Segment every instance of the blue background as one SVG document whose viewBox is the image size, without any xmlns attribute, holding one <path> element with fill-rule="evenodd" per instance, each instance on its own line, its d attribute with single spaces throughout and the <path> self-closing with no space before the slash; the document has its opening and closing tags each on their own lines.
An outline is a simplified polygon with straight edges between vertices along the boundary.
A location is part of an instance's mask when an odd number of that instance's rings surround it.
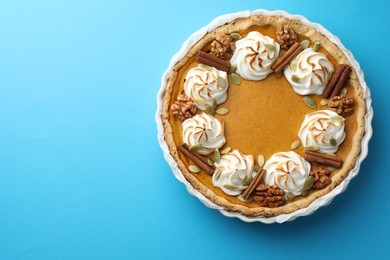
<svg viewBox="0 0 390 260">
<path fill-rule="evenodd" d="M 389 103 L 390 85 L 388 65 L 389 27 L 389 1 L 274 1 L 102 1 L 31 1 L 0 1 L 0 259 L 197 259 L 274 258 L 376 258 L 390 256 L 389 238 L 390 190 L 390 178 L 388 162 L 390 139 Z M 351 182 L 348 190 L 333 201 L 331 205 L 320 209 L 313 215 L 280 225 L 251 224 L 222 216 L 219 212 L 207 208 L 195 198 L 189 195 L 183 185 L 176 180 L 164 159 L 156 138 L 155 101 L 162 74 L 168 66 L 170 59 L 189 35 L 222 14 L 257 8 L 273 10 L 282 9 L 293 14 L 302 14 L 312 21 L 320 23 L 340 38 L 347 48 L 352 51 L 364 70 L 367 82 L 371 89 L 375 113 L 373 124 L 374 135 L 370 143 L 370 152 L 357 178 Z"/>
</svg>

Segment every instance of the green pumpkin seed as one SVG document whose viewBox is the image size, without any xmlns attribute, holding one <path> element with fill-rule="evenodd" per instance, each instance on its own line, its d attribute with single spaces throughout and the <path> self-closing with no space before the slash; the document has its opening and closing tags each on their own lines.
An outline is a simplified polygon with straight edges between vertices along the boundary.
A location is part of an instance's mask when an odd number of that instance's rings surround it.
<svg viewBox="0 0 390 260">
<path fill-rule="evenodd" d="M 241 81 L 240 77 L 239 75 L 235 73 L 231 73 L 231 77 L 232 81 L 235 85 L 240 85 Z"/>
<path fill-rule="evenodd" d="M 247 200 L 242 197 L 242 195 L 240 195 L 236 197 L 238 198 L 238 199 L 243 202 L 249 202 L 253 201 L 253 198 L 251 197 L 247 198 L 249 199 Z"/>
<path fill-rule="evenodd" d="M 227 115 L 225 114 L 229 113 L 229 109 L 224 107 L 220 107 L 222 108 L 218 108 L 216 111 L 217 114 L 222 115 Z"/>
<path fill-rule="evenodd" d="M 291 76 L 291 80 L 294 82 L 296 82 L 296 83 L 300 81 L 300 77 L 299 76 L 294 74 L 294 75 Z"/>
<path fill-rule="evenodd" d="M 205 110 L 207 114 L 212 115 L 216 114 L 215 113 L 215 109 L 214 107 L 207 104 L 205 106 Z"/>
<path fill-rule="evenodd" d="M 200 62 L 199 67 L 200 67 L 204 69 L 204 70 L 211 71 L 212 69 L 212 67 L 208 65 L 201 63 Z"/>
<path fill-rule="evenodd" d="M 263 167 L 265 160 L 264 155 L 263 154 L 259 154 L 257 158 L 257 162 L 259 167 Z"/>
<path fill-rule="evenodd" d="M 230 184 L 226 184 L 222 186 L 225 188 L 231 190 L 237 190 L 237 187 Z"/>
<path fill-rule="evenodd" d="M 195 144 L 191 146 L 190 145 L 189 150 L 192 152 L 196 152 L 202 149 L 203 147 L 203 145 L 199 144 Z"/>
<path fill-rule="evenodd" d="M 319 147 L 316 145 L 308 145 L 310 146 L 305 146 L 304 149 L 310 151 L 319 151 Z"/>
<path fill-rule="evenodd" d="M 291 192 L 287 192 L 285 195 L 286 200 L 293 200 L 295 197 L 295 195 Z"/>
<path fill-rule="evenodd" d="M 308 195 L 309 191 L 307 190 L 303 190 L 301 194 L 301 196 L 304 196 Z"/>
<path fill-rule="evenodd" d="M 310 44 L 310 41 L 308 40 L 304 40 L 300 43 L 303 48 L 304 49 L 308 48 Z"/>
<path fill-rule="evenodd" d="M 333 115 L 330 119 L 331 122 L 335 124 L 340 124 L 346 120 L 342 117 L 338 115 L 334 116 Z"/>
<path fill-rule="evenodd" d="M 231 33 L 230 36 L 232 38 L 235 40 L 239 40 L 243 37 L 238 33 Z"/>
<path fill-rule="evenodd" d="M 329 143 L 333 146 L 337 146 L 337 140 L 335 138 L 331 137 Z"/>
<path fill-rule="evenodd" d="M 346 87 L 343 87 L 341 91 L 340 92 L 339 96 L 345 96 L 346 95 L 348 91 Z"/>
<path fill-rule="evenodd" d="M 201 106 L 205 106 L 206 104 L 206 102 L 204 100 L 200 99 L 193 99 L 193 101 L 197 104 Z"/>
<path fill-rule="evenodd" d="M 321 100 L 320 102 L 321 106 L 322 104 L 323 106 L 328 104 L 329 100 L 330 99 L 325 98 Z"/>
<path fill-rule="evenodd" d="M 214 161 L 217 163 L 221 162 L 220 161 L 220 157 L 221 159 L 220 154 L 220 153 L 218 149 L 215 149 L 214 154 Z"/>
<path fill-rule="evenodd" d="M 195 165 L 189 165 L 188 169 L 192 172 L 195 173 L 199 173 L 201 171 L 199 167 Z"/>
<path fill-rule="evenodd" d="M 231 151 L 231 147 L 226 147 L 221 151 L 219 152 L 223 155 L 226 154 Z"/>
<path fill-rule="evenodd" d="M 260 167 L 256 165 L 254 166 L 253 167 L 253 171 L 258 172 L 260 171 Z"/>
<path fill-rule="evenodd" d="M 296 71 L 297 67 L 297 59 L 296 58 L 292 60 L 291 63 L 291 67 L 292 71 Z"/>
<path fill-rule="evenodd" d="M 218 169 L 214 172 L 213 177 L 213 178 L 218 179 L 219 179 L 220 175 L 221 175 L 222 171 L 221 169 Z"/>
<path fill-rule="evenodd" d="M 210 166 L 213 166 L 214 165 L 214 161 L 209 157 L 208 156 L 207 161 Z"/>
<path fill-rule="evenodd" d="M 298 148 L 300 146 L 301 142 L 298 140 L 294 142 L 293 142 L 291 146 L 291 149 L 294 150 Z"/>
<path fill-rule="evenodd" d="M 276 47 L 272 44 L 264 44 L 264 46 L 267 50 L 271 51 L 275 51 L 276 49 Z"/>
<path fill-rule="evenodd" d="M 331 166 L 327 166 L 327 168 L 331 174 L 333 172 L 337 169 L 336 168 Z"/>
<path fill-rule="evenodd" d="M 218 104 L 217 103 L 216 99 L 212 99 L 211 106 L 214 108 L 216 108 Z"/>
<path fill-rule="evenodd" d="M 315 100 L 311 97 L 309 96 L 305 96 L 304 95 L 303 100 L 307 107 L 308 106 L 310 108 L 316 108 L 317 105 Z"/>
<path fill-rule="evenodd" d="M 319 42 L 315 42 L 315 43 L 312 49 L 313 49 L 313 51 L 317 52 L 320 46 L 320 43 Z"/>
<path fill-rule="evenodd" d="M 219 76 L 218 77 L 217 82 L 217 86 L 222 89 L 225 89 L 226 87 L 226 83 L 225 79 Z"/>
<path fill-rule="evenodd" d="M 228 71 L 228 74 L 235 73 L 237 69 L 237 64 L 232 64 L 234 65 L 231 65 Z"/>
<path fill-rule="evenodd" d="M 314 178 L 312 176 L 308 176 L 306 180 L 305 179 L 304 190 L 306 190 L 307 191 L 311 189 L 313 185 L 314 181 Z"/>
</svg>

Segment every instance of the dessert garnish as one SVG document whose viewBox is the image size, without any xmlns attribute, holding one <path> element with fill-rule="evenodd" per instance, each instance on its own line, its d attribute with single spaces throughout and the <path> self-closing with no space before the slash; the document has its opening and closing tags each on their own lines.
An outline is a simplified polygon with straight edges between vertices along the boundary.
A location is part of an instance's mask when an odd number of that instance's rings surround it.
<svg viewBox="0 0 390 260">
<path fill-rule="evenodd" d="M 276 35 L 277 41 L 280 45 L 282 49 L 286 50 L 290 48 L 292 45 L 298 41 L 298 39 L 297 35 L 290 24 L 287 24 L 280 26 L 277 28 Z"/>
<path fill-rule="evenodd" d="M 304 95 L 303 100 L 306 106 L 308 106 L 310 108 L 316 108 L 317 105 L 315 100 L 311 97 L 309 96 L 305 96 Z"/>
<path fill-rule="evenodd" d="M 256 175 L 252 180 L 248 186 L 241 195 L 244 200 L 248 200 L 249 198 L 258 186 L 262 181 L 263 177 L 265 173 L 265 170 L 261 168 L 257 173 Z"/>
<path fill-rule="evenodd" d="M 346 95 L 347 96 L 336 96 L 330 99 L 328 103 L 329 110 L 335 111 L 338 114 L 343 117 L 348 116 L 352 114 L 354 110 L 353 107 L 354 102 L 352 98 L 350 96 Z"/>
<path fill-rule="evenodd" d="M 219 70 L 227 72 L 229 71 L 230 65 L 229 61 L 226 61 L 211 54 L 207 53 L 203 51 L 198 51 L 197 56 L 196 54 L 196 59 L 201 63 L 214 67 Z"/>
<path fill-rule="evenodd" d="M 272 68 L 275 73 L 280 73 L 303 49 L 303 48 L 299 43 L 295 42 L 285 54 L 272 65 Z"/>
<path fill-rule="evenodd" d="M 294 141 L 291 146 L 291 149 L 294 150 L 298 148 L 300 146 L 301 142 L 298 140 L 296 141 Z"/>
<path fill-rule="evenodd" d="M 216 39 L 211 43 L 211 47 L 210 52 L 211 53 L 220 58 L 225 60 L 231 58 L 233 52 L 235 48 L 235 45 L 232 37 L 225 34 L 217 34 Z"/>
<path fill-rule="evenodd" d="M 330 184 L 331 182 L 331 180 L 329 176 L 331 172 L 330 171 L 327 167 L 321 166 L 313 166 L 309 175 L 313 177 L 313 180 L 314 182 L 312 188 L 315 189 L 320 189 L 324 188 Z"/>
<path fill-rule="evenodd" d="M 183 144 L 177 148 L 195 164 L 201 169 L 210 175 L 211 175 L 214 173 L 215 169 L 215 167 L 209 165 L 206 158 L 194 152 L 191 152 L 188 145 L 187 144 Z"/>
<path fill-rule="evenodd" d="M 196 114 L 197 110 L 197 108 L 195 104 L 190 97 L 187 96 L 183 94 L 180 94 L 174 104 L 172 104 L 171 109 L 173 115 L 178 119 L 183 122 L 185 120 L 192 117 Z"/>
<path fill-rule="evenodd" d="M 351 71 L 351 67 L 345 64 L 340 64 L 333 75 L 331 79 L 325 88 L 321 96 L 324 98 L 332 98 L 335 96 L 339 95 L 347 80 Z"/>
<path fill-rule="evenodd" d="M 328 166 L 331 166 L 337 168 L 341 168 L 342 164 L 342 160 L 340 156 L 334 155 L 321 153 L 307 150 L 305 150 L 305 155 L 304 157 L 306 161 L 317 163 Z"/>
<path fill-rule="evenodd" d="M 272 185 L 272 186 L 265 184 L 259 184 L 261 185 L 257 186 L 253 194 L 253 198 L 255 202 L 259 204 L 260 206 L 273 207 L 278 207 L 284 204 L 285 204 L 286 200 L 285 191 L 277 186 L 278 185 Z"/>
</svg>

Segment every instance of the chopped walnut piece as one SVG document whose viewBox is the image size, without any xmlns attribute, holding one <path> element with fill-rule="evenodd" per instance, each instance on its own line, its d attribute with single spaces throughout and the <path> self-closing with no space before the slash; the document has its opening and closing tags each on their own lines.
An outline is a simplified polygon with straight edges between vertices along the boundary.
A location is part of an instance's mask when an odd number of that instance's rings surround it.
<svg viewBox="0 0 390 260">
<path fill-rule="evenodd" d="M 290 24 L 286 24 L 282 26 L 279 26 L 277 29 L 276 35 L 277 41 L 280 45 L 282 49 L 287 50 L 296 42 L 298 41 L 298 39 L 297 35 Z"/>
<path fill-rule="evenodd" d="M 352 98 L 350 96 L 346 95 L 347 96 L 336 96 L 329 100 L 328 105 L 329 109 L 344 117 L 352 114 L 354 110 L 353 106 L 354 102 Z"/>
<path fill-rule="evenodd" d="M 211 47 L 210 52 L 214 54 L 218 57 L 222 59 L 227 59 L 231 58 L 233 52 L 235 47 L 235 44 L 230 36 L 223 34 L 218 34 L 215 40 L 211 43 Z"/>
<path fill-rule="evenodd" d="M 329 176 L 330 174 L 330 172 L 328 168 L 324 166 L 313 166 L 310 172 L 310 176 L 312 176 L 314 180 L 314 183 L 312 187 L 314 189 L 321 189 L 327 186 L 331 183 L 331 180 Z"/>
<path fill-rule="evenodd" d="M 277 185 L 270 186 L 266 184 L 260 184 L 256 189 L 254 193 L 253 194 L 253 198 L 255 202 L 262 206 L 269 207 L 278 207 L 286 203 L 285 193 L 284 190 L 280 189 Z"/>
<path fill-rule="evenodd" d="M 192 117 L 196 114 L 197 110 L 197 108 L 195 104 L 190 97 L 187 96 L 183 94 L 181 94 L 177 97 L 177 101 L 171 106 L 172 114 L 176 116 L 176 118 L 183 122 L 185 120 Z"/>
</svg>

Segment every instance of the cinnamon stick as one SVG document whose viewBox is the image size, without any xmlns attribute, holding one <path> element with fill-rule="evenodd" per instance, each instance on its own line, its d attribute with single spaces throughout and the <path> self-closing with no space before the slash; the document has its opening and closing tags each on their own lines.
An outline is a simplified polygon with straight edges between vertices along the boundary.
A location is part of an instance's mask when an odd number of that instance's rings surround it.
<svg viewBox="0 0 390 260">
<path fill-rule="evenodd" d="M 280 59 L 276 61 L 277 62 L 270 67 L 274 70 L 277 68 L 290 56 L 299 48 L 300 44 L 297 42 L 293 44 L 288 50 Z"/>
<path fill-rule="evenodd" d="M 259 171 L 242 194 L 242 197 L 246 200 L 250 199 L 249 198 L 255 190 L 257 186 L 261 183 L 263 177 L 266 171 L 265 169 L 260 169 Z"/>
<path fill-rule="evenodd" d="M 192 161 L 199 167 L 204 171 L 210 175 L 211 175 L 214 173 L 215 169 L 215 167 L 208 164 L 207 159 L 200 155 L 192 152 L 189 150 L 189 146 L 186 144 L 183 144 L 177 148 Z"/>
<path fill-rule="evenodd" d="M 344 64 L 340 64 L 333 75 L 332 75 L 331 79 L 328 83 L 323 92 L 321 96 L 324 98 L 328 98 L 331 94 L 336 84 L 339 80 L 341 75 L 345 69 L 346 65 Z"/>
<path fill-rule="evenodd" d="M 337 168 L 341 168 L 342 164 L 342 158 L 336 155 L 332 155 L 324 154 L 316 152 L 310 151 L 305 151 L 305 157 L 304 155 L 305 160 L 310 162 L 314 162 Z"/>
<path fill-rule="evenodd" d="M 340 78 L 336 84 L 330 97 L 331 98 L 335 97 L 333 96 L 338 96 L 341 90 L 344 86 L 346 82 L 348 79 L 349 75 L 351 71 L 351 67 L 347 65 L 346 66 L 346 67 L 342 73 L 340 77 Z"/>
<path fill-rule="evenodd" d="M 279 73 L 294 59 L 303 49 L 303 48 L 300 44 L 297 49 L 288 57 L 286 59 L 283 63 L 274 70 L 275 73 Z"/>
<path fill-rule="evenodd" d="M 225 60 L 223 60 L 215 56 L 208 53 L 202 51 L 198 51 L 196 58 L 199 62 L 216 68 L 223 71 L 228 72 L 228 71 L 230 67 L 230 62 Z"/>
</svg>

